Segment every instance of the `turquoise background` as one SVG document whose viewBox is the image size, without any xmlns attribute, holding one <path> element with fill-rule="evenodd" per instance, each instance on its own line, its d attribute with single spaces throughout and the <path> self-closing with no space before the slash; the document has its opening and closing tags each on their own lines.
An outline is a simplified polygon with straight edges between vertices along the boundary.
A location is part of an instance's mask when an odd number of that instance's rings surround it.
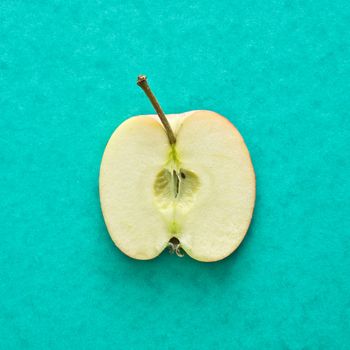
<svg viewBox="0 0 350 350">
<path fill-rule="evenodd" d="M 1 0 L 0 5 L 0 274 L 0 349 L 350 349 L 349 120 L 350 102 L 350 1 L 319 0 L 307 1 L 154 1 L 75 1 Z M 187 257 L 180 259 L 165 253 L 155 260 L 146 262 L 131 260 L 115 248 L 108 235 L 100 211 L 98 192 L 98 174 L 101 157 L 108 138 L 120 122 L 133 115 L 153 112 L 150 104 L 135 83 L 139 73 L 147 74 L 151 84 L 166 112 L 173 113 L 196 109 L 211 109 L 225 115 L 238 127 L 249 147 L 257 176 L 257 200 L 253 223 L 245 240 L 237 252 L 222 262 L 209 264 L 199 263 Z"/>
</svg>

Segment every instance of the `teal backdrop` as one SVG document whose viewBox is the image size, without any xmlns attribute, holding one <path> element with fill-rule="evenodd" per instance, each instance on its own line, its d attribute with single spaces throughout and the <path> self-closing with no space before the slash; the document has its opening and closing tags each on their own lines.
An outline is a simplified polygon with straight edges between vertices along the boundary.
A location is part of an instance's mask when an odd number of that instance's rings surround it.
<svg viewBox="0 0 350 350">
<path fill-rule="evenodd" d="M 350 349 L 350 224 L 349 196 L 350 40 L 350 2 L 345 0 L 199 1 L 25 0 L 1 0 L 0 6 L 0 349 L 7 349 L 290 349 Z M 152 113 L 152 107 L 135 82 L 139 73 L 146 74 L 165 111 L 174 113 L 197 109 L 214 110 L 229 118 L 240 130 L 250 150 L 257 177 L 257 199 L 253 222 L 244 242 L 232 256 L 218 263 L 204 264 L 186 257 L 180 259 L 165 252 L 153 261 L 135 261 L 123 255 L 110 240 L 101 215 L 98 192 L 99 166 L 105 145 L 114 129 L 127 118 L 134 115 Z"/>
</svg>

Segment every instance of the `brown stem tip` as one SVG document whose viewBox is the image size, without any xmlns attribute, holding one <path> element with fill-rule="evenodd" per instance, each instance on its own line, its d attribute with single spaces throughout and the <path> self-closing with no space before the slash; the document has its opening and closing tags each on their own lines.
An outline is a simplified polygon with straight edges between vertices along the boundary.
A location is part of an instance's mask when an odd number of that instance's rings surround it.
<svg viewBox="0 0 350 350">
<path fill-rule="evenodd" d="M 141 86 L 142 83 L 147 80 L 147 77 L 144 75 L 140 75 L 138 76 L 137 85 Z"/>
<path fill-rule="evenodd" d="M 164 127 L 170 143 L 172 145 L 176 143 L 176 139 L 174 134 L 168 121 L 161 107 L 156 98 L 152 92 L 147 81 L 147 77 L 144 75 L 139 75 L 137 81 L 137 85 L 141 87 L 149 99 L 157 113 Z"/>
</svg>

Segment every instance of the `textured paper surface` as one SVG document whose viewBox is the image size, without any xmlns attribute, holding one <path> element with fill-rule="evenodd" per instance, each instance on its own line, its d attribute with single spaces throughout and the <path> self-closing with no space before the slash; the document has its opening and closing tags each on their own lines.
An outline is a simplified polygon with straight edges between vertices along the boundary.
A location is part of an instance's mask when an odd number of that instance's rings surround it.
<svg viewBox="0 0 350 350">
<path fill-rule="evenodd" d="M 0 239 L 0 349 L 349 349 L 350 343 L 349 135 L 349 56 L 349 1 L 339 1 L 186 1 L 20 1 L 2 0 L 0 6 Z M 139 73 L 146 73 L 166 113 L 175 113 L 195 109 L 212 109 L 228 117 L 240 130 L 250 150 L 257 177 L 257 200 L 253 223 L 245 241 L 235 254 L 220 263 L 202 264 L 187 257 L 180 259 L 165 253 L 154 261 L 142 262 L 129 259 L 114 247 L 108 235 L 100 211 L 97 185 L 100 160 L 109 135 L 125 119 L 133 115 L 153 113 L 151 106 L 135 83 Z"/>
</svg>

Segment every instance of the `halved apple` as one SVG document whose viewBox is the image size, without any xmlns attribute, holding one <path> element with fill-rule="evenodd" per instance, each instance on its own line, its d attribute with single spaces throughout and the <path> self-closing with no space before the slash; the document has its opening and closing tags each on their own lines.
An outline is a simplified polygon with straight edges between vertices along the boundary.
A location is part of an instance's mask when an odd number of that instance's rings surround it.
<svg viewBox="0 0 350 350">
<path fill-rule="evenodd" d="M 157 115 L 136 116 L 127 120 L 118 127 L 108 142 L 102 159 L 99 182 L 102 211 L 109 232 L 116 245 L 128 256 L 138 259 L 151 259 L 157 256 L 169 245 L 179 251 L 179 246 L 189 255 L 195 259 L 208 262 L 225 258 L 237 248 L 245 236 L 251 220 L 255 201 L 255 174 L 248 150 L 239 132 L 228 120 L 215 112 L 199 110 L 175 115 L 168 115 L 168 120 L 177 142 L 170 143 L 165 130 Z"/>
</svg>

